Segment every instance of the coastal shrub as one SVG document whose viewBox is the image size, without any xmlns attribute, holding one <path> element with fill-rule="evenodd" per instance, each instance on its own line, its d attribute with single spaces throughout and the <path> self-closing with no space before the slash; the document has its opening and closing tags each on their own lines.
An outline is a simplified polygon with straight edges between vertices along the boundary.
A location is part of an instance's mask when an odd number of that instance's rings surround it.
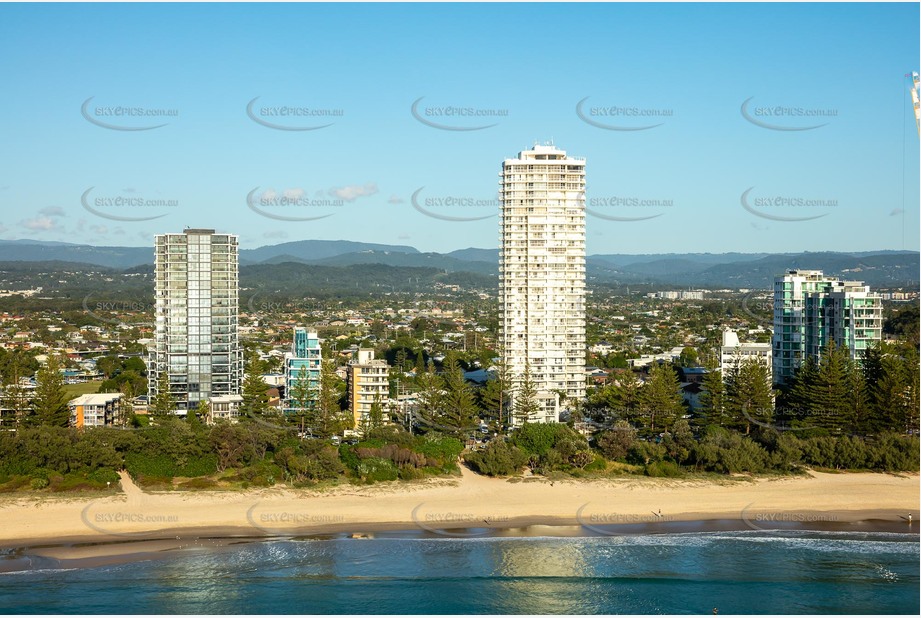
<svg viewBox="0 0 921 618">
<path fill-rule="evenodd" d="M 502 440 L 498 439 L 490 442 L 485 449 L 465 454 L 465 460 L 475 472 L 490 476 L 507 476 L 519 473 L 528 460 L 527 456 L 521 449 Z"/>
<path fill-rule="evenodd" d="M 395 465 L 390 461 L 385 459 L 372 457 L 360 461 L 357 471 L 361 480 L 367 483 L 396 480 L 399 476 L 399 472 Z"/>
<path fill-rule="evenodd" d="M 593 461 L 585 466 L 583 469 L 586 472 L 605 472 L 607 469 L 607 462 L 603 457 L 595 456 Z"/>
<path fill-rule="evenodd" d="M 919 466 L 919 458 L 918 453 L 919 445 L 918 436 L 906 437 L 888 431 L 877 436 L 869 446 L 867 454 L 868 463 L 875 469 L 887 471 L 917 471 Z"/>
<path fill-rule="evenodd" d="M 796 469 L 801 462 L 803 455 L 800 440 L 792 435 L 784 434 L 778 436 L 773 445 L 772 451 L 770 454 L 770 465 L 775 469 L 786 471 L 790 471 Z"/>
<path fill-rule="evenodd" d="M 212 489 L 217 487 L 217 483 L 212 479 L 201 477 L 196 477 L 183 482 L 178 485 L 179 489 L 195 490 Z"/>
<path fill-rule="evenodd" d="M 352 446 L 343 444 L 339 448 L 339 457 L 344 466 L 349 470 L 357 474 L 358 468 L 360 461 Z"/>
<path fill-rule="evenodd" d="M 105 484 L 90 480 L 86 474 L 77 472 L 78 473 L 70 473 L 66 475 L 56 475 L 51 478 L 49 489 L 54 492 L 80 491 L 97 490 L 105 487 Z"/>
<path fill-rule="evenodd" d="M 93 482 L 102 485 L 106 485 L 106 483 L 110 483 L 114 484 L 119 482 L 120 478 L 117 472 L 111 468 L 99 468 L 89 473 L 88 478 Z"/>
<path fill-rule="evenodd" d="M 865 442 L 859 438 L 845 435 L 838 437 L 835 441 L 833 459 L 835 468 L 843 469 L 858 469 L 866 467 L 867 461 L 867 450 Z"/>
<path fill-rule="evenodd" d="M 339 456 L 339 452 L 327 442 L 318 440 L 304 441 L 296 446 L 286 446 L 277 451 L 274 456 L 275 463 L 283 470 L 286 478 L 292 482 L 313 481 L 334 479 L 346 471 Z"/>
<path fill-rule="evenodd" d="M 645 466 L 644 472 L 647 476 L 654 477 L 677 477 L 682 475 L 680 468 L 676 463 L 669 461 L 654 461 Z"/>
<path fill-rule="evenodd" d="M 636 439 L 637 431 L 626 421 L 622 420 L 616 422 L 613 428 L 600 434 L 596 440 L 597 447 L 606 458 L 612 460 L 623 460 Z"/>
<path fill-rule="evenodd" d="M 46 478 L 37 477 L 31 479 L 30 484 L 31 489 L 38 490 L 46 488 L 49 484 L 49 480 Z"/>
<path fill-rule="evenodd" d="M 513 444 L 519 447 L 526 453 L 540 456 L 546 454 L 554 445 L 557 439 L 558 429 L 567 426 L 548 423 L 532 423 L 526 422 L 515 431 L 512 440 Z"/>
<path fill-rule="evenodd" d="M 425 477 L 424 471 L 411 465 L 405 464 L 399 467 L 399 478 L 402 480 L 417 480 Z"/>
<path fill-rule="evenodd" d="M 663 460 L 666 454 L 664 447 L 656 443 L 638 440 L 630 447 L 626 458 L 627 462 L 636 465 L 647 465 L 652 462 Z"/>
<path fill-rule="evenodd" d="M 143 453 L 128 453 L 125 457 L 125 467 L 132 476 L 142 474 L 148 476 L 171 477 L 179 476 L 188 477 L 205 476 L 213 474 L 217 471 L 217 455 L 210 453 L 198 456 L 187 460 L 181 464 L 166 454 L 154 455 Z"/>
<path fill-rule="evenodd" d="M 439 461 L 442 466 L 446 464 L 453 464 L 458 458 L 464 449 L 464 444 L 459 440 L 453 437 L 434 434 L 425 434 L 427 435 L 417 437 L 413 449 L 427 457 L 427 458 Z"/>
<path fill-rule="evenodd" d="M 743 438 L 733 433 L 732 440 L 733 444 L 728 448 L 723 448 L 720 457 L 723 470 L 728 473 L 748 472 L 753 473 L 763 472 L 767 468 L 768 454 L 764 448 L 749 438 Z"/>
</svg>

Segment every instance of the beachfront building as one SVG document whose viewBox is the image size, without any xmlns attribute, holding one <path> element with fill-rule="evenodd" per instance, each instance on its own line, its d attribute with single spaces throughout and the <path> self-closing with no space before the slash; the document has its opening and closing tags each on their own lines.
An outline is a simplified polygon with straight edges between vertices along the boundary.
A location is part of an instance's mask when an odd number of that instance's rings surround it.
<svg viewBox="0 0 921 618">
<path fill-rule="evenodd" d="M 314 406 L 318 397 L 322 358 L 320 341 L 316 332 L 312 332 L 302 327 L 295 327 L 293 335 L 292 348 L 291 352 L 286 353 L 284 358 L 285 374 L 285 411 L 288 412 L 303 408 L 308 409 Z M 303 401 L 297 400 L 301 380 L 305 380 L 307 389 L 307 399 Z"/>
<path fill-rule="evenodd" d="M 585 159 L 573 157 L 551 145 L 535 145 L 532 149 L 520 152 L 517 158 L 505 160 L 502 165 L 500 188 L 500 250 L 499 273 L 500 349 L 512 383 L 510 396 L 513 406 L 527 371 L 535 390 L 539 409 L 529 420 L 536 422 L 558 422 L 561 409 L 559 394 L 565 395 L 564 406 L 581 401 L 585 394 Z"/>
<path fill-rule="evenodd" d="M 120 404 L 123 394 L 119 393 L 99 393 L 95 394 L 84 394 L 68 402 L 68 407 L 70 414 L 70 425 L 77 428 L 110 426 L 122 423 Z"/>
<path fill-rule="evenodd" d="M 379 404 L 382 410 L 386 410 L 389 404 L 388 398 L 389 392 L 389 366 L 385 360 L 375 358 L 374 349 L 359 349 L 353 359 L 347 365 L 347 389 L 349 410 L 353 418 L 354 428 L 359 427 L 362 420 L 368 418 L 375 403 Z"/>
<path fill-rule="evenodd" d="M 205 420 L 208 424 L 212 424 L 218 421 L 236 422 L 239 417 L 243 399 L 241 395 L 234 394 L 232 395 L 220 395 L 211 397 L 208 402 L 209 406 L 209 415 Z"/>
<path fill-rule="evenodd" d="M 842 281 L 835 277 L 827 277 L 819 270 L 791 270 L 775 278 L 774 287 L 774 330 L 772 342 L 773 377 L 775 384 L 787 385 L 797 369 L 807 357 L 819 357 L 829 341 L 834 341 L 837 346 L 848 350 L 852 359 L 861 360 L 868 347 L 882 340 L 882 302 L 879 296 L 871 292 L 869 286 L 857 281 Z"/>
<path fill-rule="evenodd" d="M 215 233 L 213 229 L 187 229 L 182 233 L 156 235 L 155 240 L 155 330 L 149 365 L 149 395 L 151 402 L 156 395 L 160 374 L 167 372 L 169 379 L 170 389 L 180 415 L 215 396 L 239 394 L 242 380 L 242 353 L 238 333 L 238 239 L 235 235 Z"/>
<path fill-rule="evenodd" d="M 720 350 L 720 365 L 721 373 L 724 379 L 728 377 L 730 369 L 740 363 L 752 360 L 760 362 L 770 371 L 772 367 L 772 348 L 771 343 L 740 342 L 738 334 L 730 329 L 725 329 L 722 334 L 722 344 Z"/>
</svg>

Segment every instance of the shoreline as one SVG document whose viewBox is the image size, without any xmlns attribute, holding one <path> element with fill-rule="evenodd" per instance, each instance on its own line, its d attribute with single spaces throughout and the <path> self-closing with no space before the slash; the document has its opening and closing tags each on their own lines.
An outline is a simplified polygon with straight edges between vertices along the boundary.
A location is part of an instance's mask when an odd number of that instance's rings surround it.
<svg viewBox="0 0 921 618">
<path fill-rule="evenodd" d="M 0 497 L 0 571 L 21 570 L 23 555 L 77 568 L 145 559 L 197 549 L 218 549 L 241 543 L 297 538 L 402 538 L 581 537 L 759 530 L 767 534 L 789 531 L 905 533 L 907 539 L 918 534 L 919 475 L 892 475 L 873 473 L 812 473 L 801 477 L 762 477 L 708 481 L 630 477 L 600 480 L 530 481 L 520 482 L 481 477 L 464 468 L 460 477 L 407 484 L 334 487 L 322 492 L 277 487 L 243 492 L 144 493 L 124 474 L 121 493 L 94 499 L 59 497 L 50 500 Z M 907 513 L 914 513 L 912 525 L 907 522 Z"/>
<path fill-rule="evenodd" d="M 403 524 L 374 522 L 290 531 L 284 535 L 256 534 L 249 528 L 195 528 L 164 530 L 129 539 L 123 538 L 76 537 L 69 539 L 24 539 L 21 545 L 0 547 L 0 573 L 26 572 L 44 568 L 58 570 L 92 568 L 150 560 L 179 557 L 193 551 L 219 551 L 246 544 L 285 541 L 346 540 L 475 539 L 516 539 L 559 538 L 580 539 L 635 536 L 748 532 L 782 536 L 793 532 L 891 534 L 898 535 L 897 541 L 916 542 L 920 533 L 916 522 L 910 526 L 896 513 L 871 512 L 878 517 L 864 518 L 856 510 L 840 521 L 777 522 L 758 527 L 745 520 L 718 516 L 706 519 L 679 518 L 661 523 L 595 525 L 576 522 L 551 522 L 543 520 L 512 521 L 501 527 L 430 529 L 422 527 L 408 528 Z"/>
</svg>

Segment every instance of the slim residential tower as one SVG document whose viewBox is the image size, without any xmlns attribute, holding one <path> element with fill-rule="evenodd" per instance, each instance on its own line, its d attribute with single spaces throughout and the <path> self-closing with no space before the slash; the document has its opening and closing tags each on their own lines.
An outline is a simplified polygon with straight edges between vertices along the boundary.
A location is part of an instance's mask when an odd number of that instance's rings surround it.
<svg viewBox="0 0 921 618">
<path fill-rule="evenodd" d="M 551 145 L 535 145 L 533 149 L 520 152 L 517 158 L 503 161 L 499 194 L 500 202 L 500 343 L 503 359 L 512 382 L 511 395 L 513 411 L 525 376 L 529 372 L 539 409 L 528 419 L 535 422 L 557 422 L 561 410 L 583 399 L 585 392 L 585 159 L 572 157 Z"/>
<path fill-rule="evenodd" d="M 156 235 L 155 240 L 155 338 L 149 365 L 149 392 L 151 399 L 155 396 L 161 372 L 168 372 L 171 392 L 177 405 L 177 413 L 184 414 L 213 396 L 239 395 L 242 378 L 242 354 L 238 333 L 238 239 L 235 235 L 217 234 L 212 229 L 186 229 L 184 233 Z"/>
</svg>

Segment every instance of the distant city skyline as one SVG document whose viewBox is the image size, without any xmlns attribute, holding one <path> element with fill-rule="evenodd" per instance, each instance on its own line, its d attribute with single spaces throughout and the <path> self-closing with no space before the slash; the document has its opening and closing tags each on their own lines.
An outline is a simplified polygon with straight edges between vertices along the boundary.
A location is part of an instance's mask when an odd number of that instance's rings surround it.
<svg viewBox="0 0 921 618">
<path fill-rule="evenodd" d="M 409 245 L 426 252 L 498 247 L 497 162 L 539 143 L 553 142 L 586 158 L 586 253 L 600 254 L 919 250 L 919 151 L 906 74 L 918 70 L 918 4 L 653 4 L 275 5 L 0 5 L 0 40 L 8 95 L 0 100 L 0 239 L 29 239 L 118 246 L 151 246 L 155 233 L 192 227 L 239 235 L 243 249 L 307 239 L 340 240 Z M 290 24 L 307 24 L 309 34 L 297 35 Z M 542 35 L 552 23 L 552 44 Z"/>
</svg>

